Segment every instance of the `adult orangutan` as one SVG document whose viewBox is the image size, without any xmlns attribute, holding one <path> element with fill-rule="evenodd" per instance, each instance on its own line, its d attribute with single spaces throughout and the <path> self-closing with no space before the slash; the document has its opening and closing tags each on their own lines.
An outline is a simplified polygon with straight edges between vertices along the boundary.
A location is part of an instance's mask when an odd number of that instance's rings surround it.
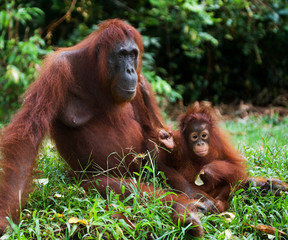
<svg viewBox="0 0 288 240">
<path fill-rule="evenodd" d="M 138 31 L 123 21 L 115 19 L 103 22 L 96 31 L 75 46 L 59 49 L 45 59 L 39 78 L 27 89 L 22 107 L 9 124 L 1 133 L 1 165 L 2 169 L 0 191 L 0 231 L 4 232 L 8 224 L 6 216 L 11 217 L 16 222 L 29 192 L 35 159 L 44 136 L 48 134 L 55 141 L 58 151 L 75 172 L 84 170 L 94 171 L 96 166 L 100 169 L 104 169 L 107 174 L 97 176 L 98 181 L 95 185 L 101 194 L 106 196 L 107 183 L 116 193 L 122 193 L 121 182 L 117 177 L 124 177 L 131 173 L 139 171 L 141 163 L 133 160 L 135 156 L 127 154 L 132 150 L 137 153 L 143 152 L 149 149 L 149 139 L 157 142 L 159 130 L 163 128 L 162 120 L 158 111 L 153 94 L 148 83 L 141 73 L 143 47 L 141 36 Z M 192 201 L 184 195 L 166 197 L 167 200 L 175 200 L 180 205 L 188 206 Z M 114 155 L 108 156 L 113 152 L 126 156 L 123 163 Z M 176 206 L 173 217 L 177 223 L 178 213 L 182 214 L 182 209 L 178 211 Z M 142 184 L 142 191 L 149 191 L 149 186 Z M 198 218 L 194 221 L 193 215 L 189 219 L 195 224 L 199 224 Z M 131 183 L 128 178 L 122 182 Z M 125 195 L 130 194 L 127 187 Z"/>
</svg>

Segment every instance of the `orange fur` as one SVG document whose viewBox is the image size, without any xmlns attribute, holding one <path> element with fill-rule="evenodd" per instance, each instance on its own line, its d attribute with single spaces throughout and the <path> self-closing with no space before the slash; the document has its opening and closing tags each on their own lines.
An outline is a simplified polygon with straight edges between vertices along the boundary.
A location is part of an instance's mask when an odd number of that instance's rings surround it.
<svg viewBox="0 0 288 240">
<path fill-rule="evenodd" d="M 141 36 L 137 30 L 123 21 L 114 18 L 100 24 L 99 29 L 75 46 L 67 48 L 61 48 L 48 56 L 44 61 L 39 78 L 27 90 L 22 107 L 14 117 L 9 125 L 2 130 L 0 143 L 1 159 L 0 210 L 0 234 L 4 232 L 8 224 L 7 215 L 17 222 L 21 209 L 24 205 L 28 194 L 31 190 L 30 185 L 36 156 L 43 138 L 47 133 L 55 141 L 58 151 L 76 173 L 85 169 L 96 172 L 97 168 L 105 171 L 95 179 L 101 183 L 95 186 L 102 195 L 106 196 L 107 183 L 117 194 L 122 192 L 120 176 L 125 178 L 140 170 L 141 162 L 135 161 L 131 149 L 137 153 L 146 151 L 155 147 L 149 140 L 157 141 L 159 129 L 165 128 L 149 83 L 141 74 L 143 46 Z M 113 97 L 111 86 L 117 75 L 112 79 L 108 77 L 108 57 L 112 50 L 120 43 L 135 41 L 139 51 L 136 70 L 138 79 L 137 92 L 135 97 L 129 101 L 118 103 Z M 167 201 L 177 200 L 184 207 L 192 201 L 183 194 L 176 197 L 170 196 L 162 200 Z M 150 187 L 142 183 L 141 188 L 145 191 L 153 191 Z M 83 185 L 91 185 L 94 178 L 90 175 L 89 183 L 84 181 Z M 190 219 L 195 224 L 200 221 L 196 215 Z M 177 224 L 177 210 L 172 217 Z M 126 156 L 122 164 L 120 156 Z M 177 209 L 182 213 L 183 209 L 177 205 Z M 126 194 L 131 194 L 128 188 Z M 128 178 L 124 182 L 129 182 Z M 161 194 L 161 190 L 156 191 Z"/>
<path fill-rule="evenodd" d="M 135 120 L 133 124 L 139 128 L 136 134 L 130 133 L 140 152 L 144 144 L 144 136 L 149 137 L 141 129 L 143 124 L 150 126 L 151 132 L 154 127 L 154 120 L 156 125 L 162 121 L 158 110 L 155 106 L 152 92 L 149 92 L 154 109 L 148 109 L 143 102 L 141 89 L 138 86 L 137 97 L 132 103 L 117 105 L 113 102 L 109 86 L 106 80 L 107 58 L 112 48 L 117 44 L 128 39 L 135 41 L 139 49 L 139 57 L 136 71 L 139 81 L 147 81 L 141 77 L 141 71 L 143 47 L 141 36 L 137 30 L 123 21 L 116 19 L 106 21 L 99 25 L 99 29 L 78 44 L 68 48 L 60 48 L 45 59 L 38 79 L 27 89 L 22 107 L 18 113 L 14 116 L 10 124 L 2 130 L 0 147 L 1 153 L 1 165 L 2 171 L 1 175 L 0 196 L 0 231 L 4 230 L 8 223 L 5 217 L 10 216 L 16 222 L 29 192 L 35 159 L 44 136 L 48 133 L 55 139 L 58 146 L 63 150 L 62 155 L 66 156 L 70 154 L 69 144 L 64 147 L 57 140 L 62 138 L 61 133 L 56 130 L 61 109 L 66 108 L 68 95 L 77 94 L 82 99 L 93 102 L 97 118 L 102 118 L 101 122 L 111 121 L 111 134 L 118 134 L 114 130 L 122 127 L 120 122 L 130 122 L 136 105 L 141 113 L 138 124 Z M 78 162 L 79 156 L 72 160 L 70 156 L 66 159 L 75 170 L 79 170 Z M 90 142 L 102 141 L 90 135 L 86 140 Z M 130 147 L 131 139 L 127 144 L 123 143 L 120 148 Z M 77 131 L 71 129 L 73 137 L 77 138 Z M 90 155 L 93 149 L 87 149 L 86 155 Z M 106 161 L 107 155 L 96 161 Z M 103 128 L 103 136 L 107 133 Z M 75 60 L 70 55 L 77 56 Z M 82 162 L 84 166 L 88 159 Z M 69 132 L 69 128 L 62 126 Z M 148 112 L 153 112 L 154 117 Z"/>
<path fill-rule="evenodd" d="M 202 195 L 208 200 L 213 202 L 217 209 L 212 208 L 207 211 L 225 211 L 228 207 L 228 198 L 232 189 L 238 182 L 245 181 L 247 178 L 245 162 L 244 158 L 232 147 L 227 136 L 219 129 L 218 125 L 219 117 L 215 109 L 213 109 L 209 103 L 205 102 L 200 103 L 196 102 L 191 107 L 187 109 L 186 113 L 179 117 L 180 125 L 180 130 L 174 132 L 175 148 L 171 155 L 164 159 L 160 165 L 160 170 L 162 169 L 166 175 L 170 184 L 175 188 L 187 194 L 192 198 L 197 198 Z M 188 126 L 196 121 L 208 124 L 210 136 L 209 151 L 208 155 L 204 157 L 200 157 L 195 154 L 193 150 L 189 149 L 188 142 L 189 135 Z M 203 170 L 205 174 L 200 176 L 204 179 L 204 184 L 200 186 L 195 185 L 196 176 Z"/>
</svg>

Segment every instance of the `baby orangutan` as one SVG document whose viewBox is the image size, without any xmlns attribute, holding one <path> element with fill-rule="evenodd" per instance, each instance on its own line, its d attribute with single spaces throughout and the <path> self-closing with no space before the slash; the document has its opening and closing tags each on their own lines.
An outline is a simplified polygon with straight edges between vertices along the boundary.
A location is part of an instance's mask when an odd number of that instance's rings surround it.
<svg viewBox="0 0 288 240">
<path fill-rule="evenodd" d="M 174 149 L 169 148 L 162 140 L 162 142 L 168 149 L 173 150 L 171 154 L 167 153 L 167 157 L 159 163 L 159 170 L 164 172 L 169 184 L 176 189 L 187 194 L 190 198 L 201 199 L 206 207 L 203 212 L 220 212 L 225 211 L 228 207 L 228 198 L 233 187 L 247 179 L 245 161 L 241 155 L 230 145 L 228 139 L 218 127 L 218 120 L 217 112 L 206 102 L 197 103 L 190 107 L 184 115 L 180 116 L 180 130 L 173 133 L 175 145 Z"/>
<path fill-rule="evenodd" d="M 162 156 L 158 163 L 159 170 L 164 172 L 168 183 L 175 189 L 188 195 L 188 197 L 195 200 L 195 205 L 188 206 L 190 212 L 215 213 L 226 211 L 229 206 L 228 200 L 231 193 L 234 189 L 251 185 L 258 187 L 263 193 L 271 191 L 275 194 L 279 194 L 279 192 L 288 190 L 288 185 L 283 181 L 276 179 L 269 179 L 258 177 L 248 178 L 245 160 L 229 143 L 229 139 L 218 126 L 219 115 L 216 110 L 212 108 L 210 104 L 206 102 L 195 102 L 184 114 L 180 116 L 180 130 L 172 132 L 159 131 L 159 142 L 172 152 L 161 152 L 167 156 Z M 203 235 L 203 230 L 199 224 L 198 228 L 194 229 L 193 235 L 198 236 Z M 178 213 L 185 213 L 185 206 L 174 206 Z M 194 222 L 202 222 L 196 219 L 196 215 L 194 215 Z M 186 221 L 184 217 L 180 217 L 181 220 Z"/>
</svg>

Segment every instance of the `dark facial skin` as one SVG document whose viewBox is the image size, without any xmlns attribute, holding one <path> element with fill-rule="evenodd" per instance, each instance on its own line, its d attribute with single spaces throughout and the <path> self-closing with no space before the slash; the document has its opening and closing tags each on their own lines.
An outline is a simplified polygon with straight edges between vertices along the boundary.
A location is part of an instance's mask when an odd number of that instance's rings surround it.
<svg viewBox="0 0 288 240">
<path fill-rule="evenodd" d="M 135 97 L 137 88 L 138 77 L 136 71 L 137 66 L 138 62 L 138 55 L 139 51 L 136 43 L 132 40 L 127 40 L 120 44 L 116 45 L 112 52 L 108 58 L 108 63 L 107 67 L 108 77 L 107 82 L 110 87 L 113 97 L 115 101 L 120 103 L 130 101 Z M 78 127 L 83 125 L 87 123 L 93 116 L 93 101 L 88 101 L 76 95 L 70 94 L 67 98 L 66 105 L 59 113 L 59 118 L 66 126 L 73 127 Z M 64 54 L 69 58 L 74 59 L 79 55 L 76 55 L 77 51 L 73 51 Z"/>
<path fill-rule="evenodd" d="M 196 156 L 197 155 L 199 157 L 206 157 L 209 152 L 209 141 L 210 139 L 208 126 L 206 123 L 202 123 L 196 122 L 192 124 L 191 125 L 189 129 L 189 137 L 188 135 L 189 148 L 192 149 Z"/>
<path fill-rule="evenodd" d="M 136 70 L 138 63 L 138 58 L 139 50 L 136 44 L 133 40 L 126 40 L 126 41 L 117 45 L 108 59 L 108 69 L 109 77 L 112 81 L 111 88 L 112 93 L 115 100 L 119 102 L 131 101 L 134 97 L 136 93 L 138 78 Z"/>
</svg>

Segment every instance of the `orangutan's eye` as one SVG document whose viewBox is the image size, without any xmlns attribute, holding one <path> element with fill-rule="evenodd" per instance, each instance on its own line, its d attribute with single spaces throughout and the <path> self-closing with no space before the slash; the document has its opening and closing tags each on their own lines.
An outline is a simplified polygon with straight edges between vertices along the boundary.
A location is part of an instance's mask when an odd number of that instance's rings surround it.
<svg viewBox="0 0 288 240">
<path fill-rule="evenodd" d="M 194 132 L 190 134 L 190 139 L 195 142 L 196 141 L 198 140 L 198 136 L 196 132 Z"/>
<path fill-rule="evenodd" d="M 201 135 L 201 137 L 203 140 L 207 140 L 209 136 L 209 135 L 208 131 L 203 131 Z"/>
</svg>

